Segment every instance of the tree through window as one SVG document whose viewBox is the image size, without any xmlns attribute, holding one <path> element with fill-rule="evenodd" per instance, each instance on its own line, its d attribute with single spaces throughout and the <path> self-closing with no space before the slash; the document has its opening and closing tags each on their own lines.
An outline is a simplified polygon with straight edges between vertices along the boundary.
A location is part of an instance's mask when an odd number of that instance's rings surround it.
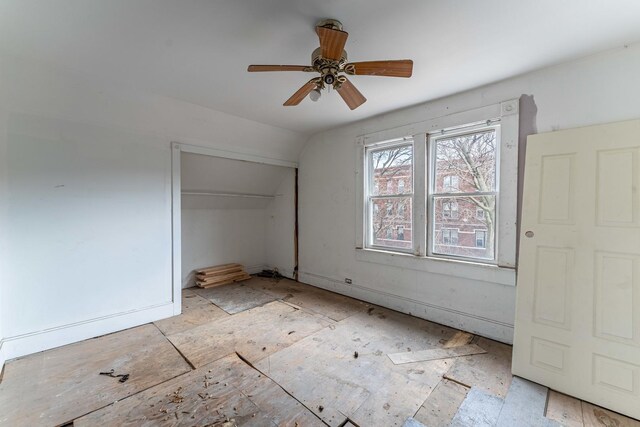
<svg viewBox="0 0 640 427">
<path fill-rule="evenodd" d="M 412 236 L 413 168 L 413 145 L 404 141 L 399 144 L 391 144 L 383 148 L 372 149 L 367 151 L 367 160 L 369 173 L 368 196 L 369 210 L 368 225 L 369 241 L 371 246 L 409 250 L 413 248 Z"/>
<path fill-rule="evenodd" d="M 495 203 L 497 194 L 496 183 L 497 133 L 494 127 L 473 132 L 453 135 L 444 134 L 432 136 L 430 140 L 432 155 L 430 167 L 433 172 L 433 180 L 430 197 L 430 210 L 429 215 L 432 219 L 432 231 L 434 235 L 443 235 L 442 240 L 433 237 L 431 251 L 435 254 L 439 254 L 491 260 L 495 259 L 494 242 L 495 242 L 496 214 Z M 453 238 L 451 230 L 456 229 L 456 244 L 452 245 Z"/>
</svg>

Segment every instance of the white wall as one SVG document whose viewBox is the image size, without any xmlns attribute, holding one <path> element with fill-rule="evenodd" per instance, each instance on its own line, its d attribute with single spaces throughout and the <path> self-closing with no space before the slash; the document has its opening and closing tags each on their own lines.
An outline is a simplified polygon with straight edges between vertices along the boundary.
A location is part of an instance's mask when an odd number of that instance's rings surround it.
<svg viewBox="0 0 640 427">
<path fill-rule="evenodd" d="M 357 150 L 355 140 L 357 136 L 414 123 L 519 97 L 523 94 L 532 95 L 535 107 L 529 101 L 521 113 L 521 128 L 536 133 L 640 117 L 640 46 L 635 45 L 525 75 L 502 82 L 381 116 L 318 134 L 311 138 L 300 156 L 300 280 L 438 322 L 474 332 L 506 342 L 512 342 L 516 287 L 419 271 L 357 260 L 355 246 L 356 203 L 355 168 Z M 353 285 L 345 285 L 344 278 L 352 278 Z"/>
<path fill-rule="evenodd" d="M 7 158 L 7 145 L 5 141 L 7 132 L 6 128 L 7 118 L 7 110 L 1 97 L 0 98 L 0 166 L 0 198 L 0 375 L 2 375 L 3 364 L 7 357 L 4 344 L 4 339 L 5 335 L 4 330 L 4 317 L 2 314 L 5 309 L 5 304 L 4 304 L 6 288 L 5 281 L 7 277 L 6 271 L 7 267 L 7 261 L 9 252 L 7 239 L 3 235 L 3 226 L 4 226 L 8 208 L 7 204 L 1 201 L 8 199 L 7 169 L 1 159 Z M 0 82 L 3 78 L 3 70 L 0 65 Z"/>
<path fill-rule="evenodd" d="M 266 264 L 271 268 L 277 268 L 281 275 L 292 278 L 294 277 L 295 259 L 295 249 L 294 245 L 295 227 L 295 169 L 289 167 L 276 192 L 276 198 L 270 201 L 266 208 Z"/>
<path fill-rule="evenodd" d="M 98 83 L 43 64 L 4 55 L 0 58 L 0 260 L 0 320 L 4 357 L 10 358 L 148 322 L 174 313 L 171 277 L 171 161 L 170 142 L 175 141 L 288 161 L 296 161 L 304 138 L 299 134 L 182 102 Z"/>
<path fill-rule="evenodd" d="M 294 168 L 244 161 L 186 152 L 181 153 L 182 221 L 182 287 L 194 286 L 194 269 L 225 263 L 242 263 L 251 274 L 266 268 L 282 266 L 292 271 L 294 222 L 293 212 L 294 184 Z"/>
<path fill-rule="evenodd" d="M 228 263 L 241 263 L 249 273 L 254 273 L 266 268 L 266 209 L 186 209 L 182 208 L 182 284 L 183 288 L 195 286 L 193 270 L 200 268 Z"/>
</svg>

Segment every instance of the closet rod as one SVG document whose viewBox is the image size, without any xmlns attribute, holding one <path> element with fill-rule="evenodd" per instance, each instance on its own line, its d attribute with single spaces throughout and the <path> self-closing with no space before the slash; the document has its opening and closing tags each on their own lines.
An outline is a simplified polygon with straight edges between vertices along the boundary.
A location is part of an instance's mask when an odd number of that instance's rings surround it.
<svg viewBox="0 0 640 427">
<path fill-rule="evenodd" d="M 184 191 L 180 194 L 185 195 L 195 195 L 210 196 L 233 197 L 256 198 L 275 198 L 275 196 L 273 195 L 250 194 L 246 193 L 228 193 L 206 192 Z"/>
</svg>

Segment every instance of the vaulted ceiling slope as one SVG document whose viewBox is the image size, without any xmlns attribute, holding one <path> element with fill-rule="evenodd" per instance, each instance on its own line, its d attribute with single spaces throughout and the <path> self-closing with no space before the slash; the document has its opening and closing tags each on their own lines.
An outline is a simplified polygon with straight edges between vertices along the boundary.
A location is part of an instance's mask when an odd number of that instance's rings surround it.
<svg viewBox="0 0 640 427">
<path fill-rule="evenodd" d="M 459 0 L 453 1 L 431 0 L 323 0 L 222 0 L 218 1 L 172 0 L 0 0 L 0 50 L 28 58 L 42 60 L 100 80 L 129 85 L 145 91 L 186 101 L 256 121 L 300 132 L 311 133 L 483 85 L 536 69 L 627 44 L 640 40 L 640 3 L 636 0 Z M 305 73 L 246 73 L 248 64 L 309 64 L 311 52 L 319 45 L 313 26 L 322 18 L 338 18 L 350 35 L 346 47 L 350 61 L 412 58 L 415 63 L 412 79 L 397 79 L 356 76 L 352 79 L 369 101 L 357 110 L 351 112 L 336 93 L 325 94 L 317 104 L 306 99 L 297 107 L 282 107 L 282 103 L 310 77 Z"/>
</svg>

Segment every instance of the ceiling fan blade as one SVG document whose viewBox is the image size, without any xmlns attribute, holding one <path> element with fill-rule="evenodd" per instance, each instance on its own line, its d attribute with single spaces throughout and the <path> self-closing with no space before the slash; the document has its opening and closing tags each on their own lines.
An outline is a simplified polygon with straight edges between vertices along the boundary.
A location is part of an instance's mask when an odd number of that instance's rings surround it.
<svg viewBox="0 0 640 427">
<path fill-rule="evenodd" d="M 319 37 L 322 57 L 327 59 L 338 60 L 342 57 L 343 51 L 348 37 L 348 33 L 343 31 L 333 29 L 320 26 L 316 26 L 316 31 Z"/>
<path fill-rule="evenodd" d="M 310 92 L 316 88 L 319 78 L 314 78 L 309 81 L 304 85 L 287 100 L 283 105 L 286 106 L 294 106 L 299 104 Z"/>
<path fill-rule="evenodd" d="M 345 80 L 342 84 L 339 89 L 337 89 L 340 95 L 352 111 L 357 108 L 365 102 L 366 102 L 366 99 L 352 83 L 345 77 Z"/>
<path fill-rule="evenodd" d="M 402 77 L 408 78 L 412 76 L 413 60 L 384 60 L 382 61 L 372 61 L 349 63 L 344 66 L 345 73 L 352 75 L 370 75 L 379 76 Z"/>
<path fill-rule="evenodd" d="M 314 71 L 312 67 L 308 66 L 290 65 L 249 65 L 247 72 L 261 72 L 282 71 Z"/>
</svg>

